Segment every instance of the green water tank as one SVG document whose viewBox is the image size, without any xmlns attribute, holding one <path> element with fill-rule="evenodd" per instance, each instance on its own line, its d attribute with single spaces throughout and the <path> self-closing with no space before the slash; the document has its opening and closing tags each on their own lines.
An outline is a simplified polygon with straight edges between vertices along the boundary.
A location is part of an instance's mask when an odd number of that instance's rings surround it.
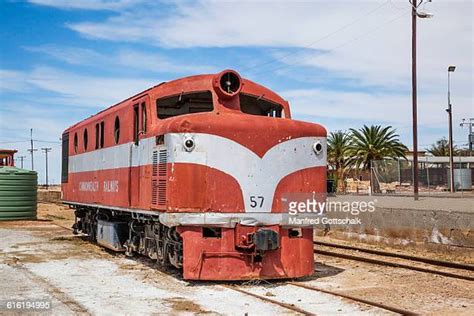
<svg viewBox="0 0 474 316">
<path fill-rule="evenodd" d="M 37 172 L 11 167 L 0 167 L 0 221 L 7 220 L 32 219 L 36 219 L 37 211 Z"/>
</svg>

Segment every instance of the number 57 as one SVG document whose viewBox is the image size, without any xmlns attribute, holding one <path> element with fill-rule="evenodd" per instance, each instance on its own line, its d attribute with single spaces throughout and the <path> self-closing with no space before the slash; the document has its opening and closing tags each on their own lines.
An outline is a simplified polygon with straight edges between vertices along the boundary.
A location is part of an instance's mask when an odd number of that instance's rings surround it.
<svg viewBox="0 0 474 316">
<path fill-rule="evenodd" d="M 264 197 L 262 196 L 250 196 L 250 207 L 252 208 L 256 208 L 258 206 L 260 209 L 263 205 L 264 201 Z"/>
</svg>

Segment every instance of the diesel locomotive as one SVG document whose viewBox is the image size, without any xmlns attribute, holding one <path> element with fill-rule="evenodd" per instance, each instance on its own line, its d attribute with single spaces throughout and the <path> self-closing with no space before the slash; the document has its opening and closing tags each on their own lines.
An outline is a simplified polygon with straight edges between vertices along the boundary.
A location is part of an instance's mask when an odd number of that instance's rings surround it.
<svg viewBox="0 0 474 316">
<path fill-rule="evenodd" d="M 285 206 L 282 198 L 285 194 L 307 192 L 326 193 L 326 130 L 320 125 L 291 119 L 290 104 L 274 92 L 241 76 L 234 70 L 225 70 L 217 74 L 193 76 L 159 84 L 106 109 L 68 128 L 62 135 L 62 198 L 75 212 L 74 232 L 87 235 L 90 240 L 115 251 L 122 251 L 131 256 L 140 255 L 148 256 L 164 266 L 170 265 L 182 270 L 184 280 L 234 280 L 292 278 L 312 275 L 314 268 L 312 227 L 296 227 L 285 221 Z"/>
</svg>

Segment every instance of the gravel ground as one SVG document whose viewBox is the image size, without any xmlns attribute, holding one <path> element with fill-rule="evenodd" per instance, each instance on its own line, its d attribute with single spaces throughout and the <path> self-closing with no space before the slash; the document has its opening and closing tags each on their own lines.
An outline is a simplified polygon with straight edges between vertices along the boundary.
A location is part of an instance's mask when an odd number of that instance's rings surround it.
<svg viewBox="0 0 474 316">
<path fill-rule="evenodd" d="M 174 275 L 159 271 L 149 259 L 129 259 L 122 255 L 113 254 L 76 236 L 72 235 L 70 231 L 47 222 L 10 222 L 0 224 L 0 282 L 2 289 L 0 293 L 0 303 L 7 300 L 42 299 L 52 300 L 53 314 L 87 314 L 102 315 L 125 314 L 200 314 L 261 315 L 294 314 L 287 309 L 235 291 L 217 283 L 187 282 Z M 257 293 L 275 300 L 288 302 L 316 314 L 381 314 L 380 310 L 370 308 L 327 295 L 299 289 L 283 284 L 276 284 L 270 289 L 263 286 L 243 286 L 246 290 Z"/>
<path fill-rule="evenodd" d="M 158 270 L 152 261 L 144 258 L 128 258 L 121 254 L 114 254 L 73 235 L 70 231 L 54 224 L 70 227 L 73 220 L 72 211 L 62 206 L 51 204 L 40 204 L 39 209 L 40 222 L 0 222 L 0 303 L 4 304 L 6 300 L 45 299 L 51 302 L 53 314 L 67 315 L 82 314 L 104 315 L 121 314 L 172 314 L 176 315 L 205 314 L 258 315 L 295 314 L 288 309 L 230 289 L 220 282 L 186 282 L 174 271 L 165 272 Z M 299 281 L 306 284 L 355 296 L 414 311 L 419 313 L 443 315 L 448 314 L 474 315 L 474 286 L 472 282 L 407 270 L 377 266 L 318 255 L 315 259 L 316 276 Z M 379 315 L 390 314 L 385 311 L 326 294 L 297 287 L 281 282 L 241 283 L 233 284 L 244 290 L 276 301 L 283 302 L 319 315 Z"/>
</svg>

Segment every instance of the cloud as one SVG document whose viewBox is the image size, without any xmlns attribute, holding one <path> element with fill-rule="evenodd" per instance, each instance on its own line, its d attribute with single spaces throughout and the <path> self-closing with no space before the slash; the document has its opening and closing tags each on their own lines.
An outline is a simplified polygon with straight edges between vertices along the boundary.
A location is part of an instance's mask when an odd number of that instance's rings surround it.
<svg viewBox="0 0 474 316">
<path fill-rule="evenodd" d="M 238 3 L 222 1 L 199 1 L 195 2 L 178 2 L 172 13 L 161 17 L 160 5 L 156 6 L 154 10 L 143 10 L 139 8 L 135 8 L 111 17 L 99 22 L 89 22 L 69 23 L 69 27 L 87 37 L 105 39 L 117 41 L 134 41 L 150 42 L 156 45 L 172 47 L 217 47 L 244 46 L 301 47 L 332 30 L 340 27 L 342 21 L 350 21 L 355 16 L 361 15 L 383 3 L 365 2 L 352 3 L 346 1 L 341 10 L 341 3 L 335 2 L 328 3 L 316 2 L 271 2 L 271 10 L 269 10 L 269 1 L 242 1 Z"/>
<path fill-rule="evenodd" d="M 87 22 L 72 23 L 67 26 L 87 37 L 123 42 L 138 42 L 161 46 L 179 48 L 202 47 L 254 47 L 269 48 L 270 60 L 257 60 L 247 73 L 258 80 L 277 75 L 311 83 L 323 73 L 355 87 L 368 87 L 410 93 L 411 63 L 411 17 L 409 4 L 405 1 L 387 1 L 277 2 L 272 2 L 270 11 L 268 1 L 257 2 L 245 1 L 238 3 L 221 1 L 217 2 L 202 1 L 178 3 L 174 6 L 172 14 L 161 16 L 159 6 L 154 10 L 149 9 L 131 8 L 98 22 Z M 473 38 L 472 1 L 460 0 L 447 3 L 435 2 L 424 5 L 419 9 L 435 13 L 434 19 L 418 19 L 418 79 L 420 92 L 438 92 L 446 89 L 446 66 L 455 63 L 458 67 L 456 75 L 458 95 L 472 98 L 473 74 Z M 304 76 L 294 76 L 302 72 Z"/>
<path fill-rule="evenodd" d="M 26 77 L 24 73 L 20 71 L 10 70 L 4 69 L 0 69 L 0 93 L 11 91 L 23 91 L 29 88 L 26 82 Z"/>
<path fill-rule="evenodd" d="M 398 20 L 394 21 L 348 45 L 330 52 L 305 50 L 294 58 L 281 59 L 282 52 L 273 55 L 289 66 L 311 67 L 315 69 L 322 69 L 336 76 L 358 80 L 360 85 L 369 86 L 382 86 L 393 89 L 409 88 L 411 83 L 411 23 L 409 15 L 404 15 Z M 439 91 L 446 88 L 446 74 L 447 66 L 453 63 L 458 66 L 455 74 L 459 90 L 464 91 L 472 90 L 473 57 L 473 26 L 472 17 L 463 13 L 472 9 L 472 3 L 459 1 L 454 3 L 445 5 L 430 3 L 430 9 L 436 13 L 434 19 L 424 20 L 419 18 L 418 25 L 418 38 L 417 42 L 418 54 L 418 75 L 420 88 L 425 91 Z M 331 44 L 323 48 L 329 50 L 350 40 L 351 39 L 333 40 Z M 359 31 L 363 36 L 366 31 Z"/>
<path fill-rule="evenodd" d="M 161 73 L 196 74 L 218 72 L 215 67 L 203 65 L 194 65 L 170 59 L 158 53 L 145 52 L 132 49 L 120 49 L 111 53 L 100 53 L 94 50 L 85 48 L 53 45 L 41 45 L 33 47 L 24 47 L 29 51 L 44 54 L 53 58 L 72 65 L 89 66 L 111 69 L 117 68 L 116 67 L 141 70 L 146 70 L 150 72 Z"/>
<path fill-rule="evenodd" d="M 331 91 L 316 88 L 314 89 L 290 90 L 279 93 L 289 100 L 292 107 L 293 115 L 307 115 L 320 116 L 337 119 L 348 118 L 361 121 L 382 123 L 387 124 L 411 124 L 411 96 L 389 93 L 367 91 L 369 92 Z M 420 124 L 435 125 L 444 125 L 446 121 L 445 104 L 439 101 L 446 99 L 444 94 L 419 95 L 419 120 Z M 457 106 L 456 111 L 456 117 L 467 117 L 473 114 L 471 106 Z M 468 99 L 460 99 L 459 103 L 467 103 Z"/>
<path fill-rule="evenodd" d="M 107 60 L 106 56 L 104 56 L 93 50 L 85 48 L 77 47 L 63 47 L 56 45 L 41 45 L 37 46 L 29 46 L 23 47 L 27 50 L 31 52 L 35 52 L 47 55 L 55 59 L 65 62 L 69 64 L 78 65 L 90 64 L 93 63 L 97 65 Z"/>
<path fill-rule="evenodd" d="M 28 2 L 37 5 L 47 6 L 54 7 L 60 9 L 75 9 L 98 10 L 119 10 L 139 4 L 144 0 L 28 0 Z"/>
<path fill-rule="evenodd" d="M 4 77 L 2 79 L 1 93 L 5 93 L 9 90 L 16 89 L 17 95 L 24 97 L 31 96 L 34 89 L 36 89 L 35 98 L 39 104 L 41 102 L 69 107 L 73 106 L 100 108 L 111 105 L 161 82 L 162 80 L 151 78 L 121 78 L 98 76 L 86 76 L 45 66 L 38 66 L 29 71 L 24 72 L 7 70 L 1 70 L 0 75 L 3 73 L 13 74 L 19 83 L 14 82 L 11 84 L 3 85 Z M 27 87 L 28 91 L 21 90 L 22 87 Z"/>
</svg>

